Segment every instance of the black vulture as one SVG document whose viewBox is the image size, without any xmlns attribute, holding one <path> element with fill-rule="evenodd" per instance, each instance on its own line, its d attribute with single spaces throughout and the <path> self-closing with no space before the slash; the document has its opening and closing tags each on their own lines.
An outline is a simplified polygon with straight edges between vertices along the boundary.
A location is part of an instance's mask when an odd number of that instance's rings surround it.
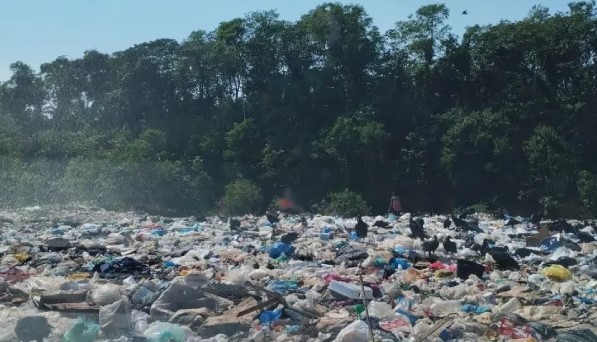
<svg viewBox="0 0 597 342">
<path fill-rule="evenodd" d="M 266 216 L 268 221 L 273 225 L 279 222 L 279 219 L 277 215 L 272 215 L 274 214 L 267 213 Z"/>
<path fill-rule="evenodd" d="M 474 237 L 473 235 L 469 235 L 466 239 L 464 245 L 466 247 L 478 253 L 480 253 L 481 247 L 482 246 L 475 242 Z"/>
<path fill-rule="evenodd" d="M 552 231 L 564 232 L 567 233 L 574 234 L 577 232 L 577 228 L 574 227 L 564 219 L 563 218 L 559 218 L 559 219 L 549 225 L 549 230 Z"/>
<path fill-rule="evenodd" d="M 505 251 L 493 248 L 489 252 L 489 253 L 495 262 L 498 268 L 503 270 L 508 269 L 513 270 L 511 269 L 517 270 L 521 268 L 517 261 L 513 258 Z"/>
<path fill-rule="evenodd" d="M 469 208 L 465 210 L 459 215 L 459 218 L 463 220 L 467 218 L 468 216 L 473 214 L 475 213 L 475 209 L 473 208 Z"/>
<path fill-rule="evenodd" d="M 420 220 L 413 220 L 411 215 L 411 217 L 409 223 L 409 227 L 411 231 L 412 235 L 412 238 L 418 238 L 422 240 L 424 240 L 425 236 L 426 236 L 423 225 L 422 225 Z"/>
<path fill-rule="evenodd" d="M 295 232 L 291 232 L 286 234 L 285 234 L 280 237 L 280 241 L 287 244 L 291 244 L 298 238 L 298 234 Z"/>
<path fill-rule="evenodd" d="M 462 15 L 468 15 L 468 11 L 466 10 L 465 9 L 462 13 Z"/>
<path fill-rule="evenodd" d="M 533 224 L 539 224 L 542 218 L 541 214 L 535 213 L 533 213 L 530 218 L 530 222 Z"/>
<path fill-rule="evenodd" d="M 495 243 L 493 241 L 488 239 L 484 239 L 480 250 L 481 255 L 483 256 L 487 253 L 491 252 L 492 251 L 507 252 L 509 251 L 508 247 L 495 246 L 491 246 Z"/>
<path fill-rule="evenodd" d="M 447 217 L 445 221 L 443 223 L 443 227 L 446 229 L 450 227 L 452 223 L 453 222 L 451 222 L 449 217 Z"/>
<path fill-rule="evenodd" d="M 581 241 L 579 242 L 587 243 L 594 242 L 595 240 L 594 236 L 589 233 L 581 231 L 580 230 L 577 234 L 577 238 Z"/>
<path fill-rule="evenodd" d="M 367 237 L 368 231 L 368 225 L 363 221 L 361 215 L 360 217 L 359 215 L 357 224 L 355 226 L 355 230 L 356 234 L 359 238 L 363 238 Z"/>
<path fill-rule="evenodd" d="M 465 230 L 469 231 L 470 232 L 484 233 L 484 231 L 483 230 L 479 228 L 478 224 L 470 222 L 464 221 L 465 223 Z"/>
<path fill-rule="evenodd" d="M 512 217 L 509 217 L 506 223 L 505 222 L 505 226 L 513 226 L 523 223 Z"/>
<path fill-rule="evenodd" d="M 457 227 L 462 229 L 466 231 L 473 232 L 483 233 L 484 231 L 479 228 L 476 224 L 469 222 L 466 221 L 453 215 L 452 214 L 452 219 L 454 223 Z"/>
<path fill-rule="evenodd" d="M 432 253 L 434 254 L 436 249 L 439 247 L 439 241 L 437 237 L 438 236 L 434 236 L 432 240 L 430 240 L 424 241 L 423 245 L 423 249 L 424 251 L 429 253 L 429 255 L 430 257 Z"/>
<path fill-rule="evenodd" d="M 240 221 L 236 219 L 230 218 L 229 221 L 229 225 L 231 230 L 235 230 L 239 228 L 240 228 L 241 223 Z"/>
<path fill-rule="evenodd" d="M 547 253 L 541 251 L 528 248 L 517 248 L 514 254 L 519 257 L 522 258 L 524 258 L 530 256 L 531 254 L 540 255 L 544 255 Z"/>
<path fill-rule="evenodd" d="M 457 253 L 457 246 L 455 242 L 450 240 L 453 238 L 451 236 L 447 236 L 444 241 L 443 244 L 443 246 L 444 248 L 447 253 L 453 253 L 451 254 Z"/>
<path fill-rule="evenodd" d="M 389 228 L 390 226 L 388 222 L 381 220 L 377 220 L 373 225 L 373 226 L 383 228 Z"/>
<path fill-rule="evenodd" d="M 555 261 L 550 263 L 553 264 L 557 264 L 567 268 L 578 264 L 578 261 L 575 259 L 571 257 L 566 256 L 562 256 Z"/>
</svg>

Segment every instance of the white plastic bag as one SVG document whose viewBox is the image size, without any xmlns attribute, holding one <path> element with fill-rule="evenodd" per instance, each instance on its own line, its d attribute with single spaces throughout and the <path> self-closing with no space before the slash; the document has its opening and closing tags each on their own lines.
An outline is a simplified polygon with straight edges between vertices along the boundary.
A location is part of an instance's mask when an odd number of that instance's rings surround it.
<svg viewBox="0 0 597 342">
<path fill-rule="evenodd" d="M 93 302 L 101 306 L 108 305 L 113 303 L 121 299 L 120 286 L 113 284 L 105 284 L 99 286 L 93 290 L 90 296 Z"/>
<path fill-rule="evenodd" d="M 363 321 L 357 320 L 347 326 L 341 330 L 334 341 L 337 342 L 369 342 L 369 329 L 367 324 Z"/>
</svg>

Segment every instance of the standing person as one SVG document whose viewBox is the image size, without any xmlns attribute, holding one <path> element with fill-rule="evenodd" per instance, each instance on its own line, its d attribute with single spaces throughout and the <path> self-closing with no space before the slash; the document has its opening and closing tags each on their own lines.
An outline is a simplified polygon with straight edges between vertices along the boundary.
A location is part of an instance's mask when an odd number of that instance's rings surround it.
<svg viewBox="0 0 597 342">
<path fill-rule="evenodd" d="M 391 198 L 390 205 L 388 212 L 394 215 L 399 216 L 400 216 L 402 212 L 402 208 L 401 201 L 400 197 L 396 195 L 396 192 L 394 191 Z"/>
</svg>

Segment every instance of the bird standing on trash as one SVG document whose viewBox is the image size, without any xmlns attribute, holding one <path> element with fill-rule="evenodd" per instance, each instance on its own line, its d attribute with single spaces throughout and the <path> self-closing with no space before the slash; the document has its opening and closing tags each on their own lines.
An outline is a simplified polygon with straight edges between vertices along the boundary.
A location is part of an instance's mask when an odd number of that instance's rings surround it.
<svg viewBox="0 0 597 342">
<path fill-rule="evenodd" d="M 542 218 L 540 214 L 536 213 L 533 213 L 530 218 L 530 222 L 533 224 L 539 224 Z"/>
<path fill-rule="evenodd" d="M 429 253 L 429 255 L 430 257 L 432 253 L 434 254 L 436 249 L 439 247 L 439 241 L 437 236 L 434 236 L 432 240 L 425 241 L 423 244 L 423 249 L 424 251 Z"/>
<path fill-rule="evenodd" d="M 516 270 L 520 269 L 520 266 L 516 260 L 509 255 L 506 251 L 498 249 L 492 248 L 488 253 L 492 258 L 495 262 L 499 269 L 505 270 L 508 269 L 512 270 Z"/>
<path fill-rule="evenodd" d="M 416 219 L 418 220 L 413 220 L 412 215 L 409 222 L 409 227 L 411 231 L 412 238 L 419 238 L 420 240 L 424 240 L 425 236 L 426 236 L 422 222 L 421 221 L 423 220 Z"/>
<path fill-rule="evenodd" d="M 235 230 L 239 228 L 240 228 L 241 223 L 240 221 L 236 219 L 230 218 L 229 221 L 229 225 L 231 230 Z"/>
<path fill-rule="evenodd" d="M 363 221 L 361 216 L 358 216 L 358 221 L 356 225 L 355 226 L 355 232 L 358 238 L 365 239 L 363 238 L 367 237 L 368 231 L 368 225 Z"/>
<path fill-rule="evenodd" d="M 453 254 L 457 253 L 457 246 L 455 242 L 450 240 L 453 238 L 451 236 L 447 236 L 444 241 L 443 244 L 444 250 L 445 248 L 446 253 L 450 253 Z"/>
<path fill-rule="evenodd" d="M 492 251 L 508 252 L 508 247 L 506 247 L 494 246 L 494 242 L 488 239 L 484 239 L 480 249 L 480 252 L 482 256 Z"/>
<path fill-rule="evenodd" d="M 388 228 L 390 227 L 389 223 L 382 220 L 378 220 L 372 225 L 375 227 L 384 228 Z"/>
<path fill-rule="evenodd" d="M 272 227 L 272 239 L 275 239 L 276 234 L 276 230 L 275 229 L 279 220 L 278 216 L 270 213 L 266 213 L 266 217 L 269 222 L 271 223 Z"/>
<path fill-rule="evenodd" d="M 443 222 L 443 226 L 446 230 L 447 229 L 451 226 L 452 222 L 451 222 L 449 217 L 447 217 L 445 221 Z"/>
</svg>

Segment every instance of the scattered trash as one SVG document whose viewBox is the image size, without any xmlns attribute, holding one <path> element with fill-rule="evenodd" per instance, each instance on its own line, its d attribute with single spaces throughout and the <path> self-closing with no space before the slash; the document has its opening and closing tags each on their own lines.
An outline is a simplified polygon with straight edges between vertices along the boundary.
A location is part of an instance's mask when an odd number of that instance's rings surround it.
<svg viewBox="0 0 597 342">
<path fill-rule="evenodd" d="M 143 340 L 154 342 L 249 340 L 260 341 L 278 340 L 344 341 L 443 340 L 597 341 L 596 336 L 584 328 L 597 318 L 594 313 L 597 300 L 596 242 L 583 236 L 582 247 L 572 233 L 563 232 L 553 235 L 528 219 L 508 217 L 508 223 L 477 212 L 446 226 L 446 216 L 361 217 L 370 228 L 364 240 L 352 233 L 357 220 L 326 216 L 281 216 L 273 227 L 266 217 L 244 216 L 229 221 L 216 218 L 172 218 L 112 212 L 79 206 L 28 211 L 23 209 L 0 210 L 0 217 L 11 217 L 3 225 L 0 247 L 0 317 L 5 323 L 0 329 L 0 340 L 61 340 L 68 342 Z M 435 235 L 442 242 L 434 254 L 424 253 L 421 240 L 409 237 L 410 221 L 424 224 L 425 242 Z M 508 255 L 520 265 L 520 269 L 505 269 L 493 256 Z M 449 235 L 459 248 L 448 251 L 441 247 Z M 30 232 L 17 243 L 10 237 L 23 230 Z M 484 240 L 492 240 L 481 249 Z"/>
</svg>

